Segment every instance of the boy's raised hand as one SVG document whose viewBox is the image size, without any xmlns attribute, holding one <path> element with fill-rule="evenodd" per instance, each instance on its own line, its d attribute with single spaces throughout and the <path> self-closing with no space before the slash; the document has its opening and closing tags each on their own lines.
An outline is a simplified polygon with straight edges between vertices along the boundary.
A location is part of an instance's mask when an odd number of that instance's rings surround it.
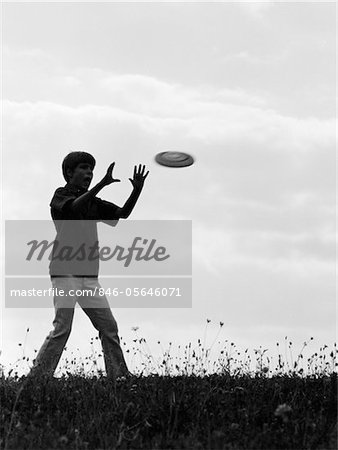
<svg viewBox="0 0 338 450">
<path fill-rule="evenodd" d="M 111 184 L 115 182 L 119 182 L 122 180 L 118 179 L 114 179 L 112 173 L 113 170 L 115 165 L 115 162 L 111 163 L 107 170 L 107 171 L 106 175 L 102 178 L 101 183 L 106 186 Z"/>
<path fill-rule="evenodd" d="M 134 188 L 138 189 L 142 189 L 145 180 L 149 173 L 149 169 L 145 174 L 145 165 L 143 165 L 139 164 L 138 169 L 136 165 L 135 164 L 134 169 L 133 178 L 129 178 Z"/>
</svg>

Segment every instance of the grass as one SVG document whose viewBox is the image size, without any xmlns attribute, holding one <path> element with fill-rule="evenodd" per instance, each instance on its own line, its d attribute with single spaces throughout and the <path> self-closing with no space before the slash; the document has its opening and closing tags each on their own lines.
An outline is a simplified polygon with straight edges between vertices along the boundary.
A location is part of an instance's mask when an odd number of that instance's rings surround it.
<svg viewBox="0 0 338 450">
<path fill-rule="evenodd" d="M 255 349 L 252 357 L 247 350 L 239 352 L 234 343 L 224 341 L 216 356 L 211 355 L 220 333 L 209 347 L 205 348 L 205 335 L 194 347 L 192 343 L 174 350 L 171 343 L 167 349 L 161 349 L 161 357 L 154 358 L 145 339 L 139 337 L 135 326 L 135 338 L 131 350 L 125 349 L 130 365 L 135 365 L 135 377 L 111 383 L 99 368 L 100 354 L 94 338 L 91 342 L 92 354 L 81 359 L 72 355 L 64 361 L 66 372 L 58 378 L 29 381 L 15 373 L 21 364 L 28 364 L 25 355 L 8 374 L 0 378 L 1 400 L 1 448 L 8 449 L 226 449 L 335 449 L 337 445 L 337 403 L 336 344 L 331 351 L 326 345 L 306 358 L 303 353 L 310 341 L 306 342 L 297 357 L 293 357 L 292 344 L 286 337 L 283 348 L 274 360 L 264 348 Z"/>
</svg>

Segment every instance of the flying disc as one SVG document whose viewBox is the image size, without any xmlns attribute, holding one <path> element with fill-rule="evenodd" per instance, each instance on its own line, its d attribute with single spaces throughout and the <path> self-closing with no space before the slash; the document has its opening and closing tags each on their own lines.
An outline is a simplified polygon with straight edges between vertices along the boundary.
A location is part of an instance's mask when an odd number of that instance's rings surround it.
<svg viewBox="0 0 338 450">
<path fill-rule="evenodd" d="M 174 151 L 168 151 L 159 153 L 155 156 L 155 160 L 158 164 L 163 165 L 169 167 L 184 167 L 192 165 L 194 162 L 194 160 L 192 156 L 186 153 Z"/>
</svg>

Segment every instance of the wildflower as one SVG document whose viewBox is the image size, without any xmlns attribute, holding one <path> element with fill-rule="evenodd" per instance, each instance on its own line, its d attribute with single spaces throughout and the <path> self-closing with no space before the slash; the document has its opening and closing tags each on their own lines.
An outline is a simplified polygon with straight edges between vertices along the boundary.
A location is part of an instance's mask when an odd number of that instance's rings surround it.
<svg viewBox="0 0 338 450">
<path fill-rule="evenodd" d="M 64 436 L 61 436 L 58 440 L 61 445 L 66 445 L 68 443 L 68 439 L 67 436 L 63 435 Z"/>
<path fill-rule="evenodd" d="M 288 405 L 284 403 L 284 404 L 279 405 L 276 409 L 274 415 L 277 417 L 281 417 L 284 422 L 288 422 L 288 415 L 292 412 L 292 408 Z"/>
<path fill-rule="evenodd" d="M 234 389 L 234 391 L 245 392 L 246 392 L 246 389 L 242 387 L 238 386 L 237 385 Z"/>
</svg>

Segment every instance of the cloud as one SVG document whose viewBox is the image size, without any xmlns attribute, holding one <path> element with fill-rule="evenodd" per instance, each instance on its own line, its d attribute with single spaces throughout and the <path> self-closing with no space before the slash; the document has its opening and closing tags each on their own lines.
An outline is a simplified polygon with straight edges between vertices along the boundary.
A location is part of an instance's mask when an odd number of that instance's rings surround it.
<svg viewBox="0 0 338 450">
<path fill-rule="evenodd" d="M 195 157 L 194 176 L 187 185 L 182 171 L 176 174 L 174 187 L 169 178 L 163 178 L 163 172 L 158 167 L 149 180 L 149 184 L 162 186 L 162 191 L 154 190 L 156 198 L 164 193 L 167 206 L 179 216 L 184 210 L 200 220 L 208 221 L 218 215 L 223 221 L 228 209 L 238 219 L 245 220 L 240 211 L 247 211 L 249 227 L 256 223 L 255 215 L 264 214 L 266 223 L 277 226 L 276 221 L 270 221 L 271 211 L 262 207 L 281 209 L 296 218 L 295 223 L 300 223 L 300 218 L 292 204 L 298 200 L 307 211 L 332 206 L 335 178 L 334 167 L 335 119 L 302 118 L 283 115 L 269 106 L 267 99 L 243 90 L 219 89 L 209 86 L 189 87 L 138 74 L 115 74 L 96 69 L 76 69 L 68 71 L 58 68 L 51 77 L 39 72 L 40 79 L 33 84 L 41 89 L 34 92 L 29 89 L 15 98 L 15 79 L 11 89 L 6 89 L 4 132 L 4 160 L 8 168 L 16 168 L 26 187 L 49 180 L 42 167 L 57 166 L 65 153 L 73 149 L 84 148 L 95 153 L 100 157 L 112 149 L 112 157 L 126 166 L 128 160 L 138 162 L 140 155 L 148 163 L 152 162 L 155 152 L 172 149 L 191 151 Z M 29 158 L 30 177 L 25 177 L 27 165 L 17 166 L 18 157 L 22 161 Z M 8 176 L 10 170 L 4 175 L 7 189 L 17 190 Z M 207 214 L 197 213 L 199 197 L 204 199 L 204 208 Z M 167 196 L 173 192 L 180 192 L 181 206 L 177 204 L 175 196 Z M 39 52 L 29 52 L 35 56 L 43 58 Z M 11 83 L 8 75 L 7 86 Z M 59 177 L 53 175 L 55 182 Z"/>
<path fill-rule="evenodd" d="M 60 167 L 61 160 L 68 151 L 82 149 L 93 152 L 98 159 L 97 176 L 103 175 L 106 166 L 112 159 L 117 161 L 116 169 L 119 177 L 127 181 L 113 191 L 104 191 L 103 196 L 118 203 L 123 202 L 130 191 L 128 179 L 132 165 L 141 161 L 150 167 L 151 173 L 136 212 L 136 218 L 192 219 L 194 223 L 194 259 L 213 278 L 222 279 L 223 273 L 231 267 L 254 267 L 265 273 L 293 273 L 305 279 L 315 273 L 329 274 L 333 263 L 331 247 L 334 241 L 335 121 L 329 118 L 294 117 L 283 114 L 271 108 L 267 98 L 242 89 L 227 89 L 204 85 L 192 87 L 140 74 L 118 74 L 96 69 L 67 69 L 60 67 L 51 74 L 38 70 L 33 90 L 27 88 L 14 96 L 17 81 L 10 80 L 11 69 L 8 73 L 6 94 L 3 144 L 5 212 L 5 218 L 49 218 L 48 206 L 53 190 L 63 182 Z M 170 149 L 185 150 L 195 155 L 196 163 L 191 168 L 176 172 L 154 165 L 153 158 L 158 151 Z M 45 56 L 37 51 L 27 55 L 42 60 Z"/>
<path fill-rule="evenodd" d="M 292 195 L 307 195 L 322 194 L 331 195 L 334 184 L 334 172 L 333 167 L 335 130 L 334 120 L 302 119 L 283 116 L 267 108 L 226 102 L 223 93 L 217 102 L 213 93 L 211 99 L 194 91 L 154 82 L 150 79 L 133 80 L 130 89 L 130 77 L 123 81 L 119 80 L 116 89 L 120 96 L 114 100 L 106 98 L 106 105 L 86 104 L 74 107 L 47 101 L 29 102 L 4 101 L 5 115 L 4 153 L 5 161 L 11 161 L 11 154 L 24 158 L 27 153 L 45 162 L 49 153 L 55 154 L 75 147 L 102 148 L 113 145 L 116 159 L 126 152 L 133 158 L 141 152 L 144 157 L 152 159 L 156 149 L 165 148 L 190 149 L 198 160 L 194 170 L 203 175 L 208 187 L 216 185 L 220 195 L 229 193 L 233 198 L 268 203 L 288 201 Z M 134 95 L 134 89 L 139 91 L 138 97 Z"/>
<path fill-rule="evenodd" d="M 269 0 L 262 1 L 258 2 L 254 0 L 250 0 L 243 2 L 239 2 L 238 5 L 243 12 L 256 20 L 262 20 L 270 9 L 273 7 L 273 3 Z"/>
</svg>

